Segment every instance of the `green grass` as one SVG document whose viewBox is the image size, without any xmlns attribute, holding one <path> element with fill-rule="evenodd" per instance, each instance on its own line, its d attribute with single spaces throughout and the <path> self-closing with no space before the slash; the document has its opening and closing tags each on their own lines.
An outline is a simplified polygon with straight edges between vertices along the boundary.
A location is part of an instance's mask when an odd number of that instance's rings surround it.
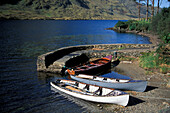
<svg viewBox="0 0 170 113">
<path fill-rule="evenodd" d="M 158 68 L 159 66 L 159 54 L 157 54 L 154 52 L 150 53 L 143 53 L 145 54 L 141 56 L 140 59 L 140 66 L 146 69 L 154 68 Z"/>
<path fill-rule="evenodd" d="M 170 72 L 170 66 L 164 62 L 164 60 L 161 55 L 155 52 L 150 52 L 152 53 L 145 53 L 139 58 L 140 64 L 141 67 L 147 70 L 157 69 L 158 71 L 162 73 L 166 73 Z"/>
</svg>

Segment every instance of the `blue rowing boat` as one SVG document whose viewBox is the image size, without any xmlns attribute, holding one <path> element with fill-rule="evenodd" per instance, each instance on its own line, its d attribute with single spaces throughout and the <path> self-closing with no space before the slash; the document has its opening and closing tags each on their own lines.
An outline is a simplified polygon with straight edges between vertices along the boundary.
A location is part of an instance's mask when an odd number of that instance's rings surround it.
<svg viewBox="0 0 170 113">
<path fill-rule="evenodd" d="M 70 75 L 71 78 L 80 82 L 84 82 L 83 83 L 96 85 L 104 87 L 117 89 L 124 90 L 128 90 L 140 92 L 144 92 L 147 86 L 147 81 L 141 80 L 125 79 L 110 78 L 106 77 L 92 76 L 93 75 L 80 74 L 76 75 L 73 70 L 67 70 Z"/>
</svg>

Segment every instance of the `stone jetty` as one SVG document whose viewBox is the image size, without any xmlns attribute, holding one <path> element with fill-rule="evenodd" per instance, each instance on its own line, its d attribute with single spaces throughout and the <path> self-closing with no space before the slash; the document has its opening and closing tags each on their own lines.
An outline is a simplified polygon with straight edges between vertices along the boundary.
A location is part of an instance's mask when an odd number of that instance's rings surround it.
<svg viewBox="0 0 170 113">
<path fill-rule="evenodd" d="M 37 71 L 46 72 L 57 73 L 61 73 L 62 70 L 64 66 L 69 65 L 76 65 L 80 63 L 85 62 L 90 59 L 93 58 L 100 58 L 109 55 L 114 55 L 115 50 L 117 52 L 117 56 L 130 56 L 137 57 L 141 55 L 141 53 L 146 52 L 153 51 L 155 47 L 153 44 L 98 44 L 96 45 L 86 45 L 74 46 L 64 47 L 47 53 L 42 55 L 38 56 L 37 65 Z"/>
</svg>

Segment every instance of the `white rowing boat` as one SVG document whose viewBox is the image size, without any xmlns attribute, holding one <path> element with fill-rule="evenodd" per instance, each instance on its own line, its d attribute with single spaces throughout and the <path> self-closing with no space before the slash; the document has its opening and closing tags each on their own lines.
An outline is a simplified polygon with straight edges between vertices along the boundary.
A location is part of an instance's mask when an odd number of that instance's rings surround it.
<svg viewBox="0 0 170 113">
<path fill-rule="evenodd" d="M 61 91 L 69 95 L 82 99 L 89 101 L 103 103 L 109 103 L 116 104 L 120 105 L 125 106 L 128 104 L 129 98 L 129 94 L 126 93 L 118 90 L 116 90 L 109 88 L 102 87 L 94 85 L 87 84 L 75 81 L 59 79 L 54 82 L 52 82 L 50 83 L 52 87 L 56 88 L 56 89 Z"/>
</svg>

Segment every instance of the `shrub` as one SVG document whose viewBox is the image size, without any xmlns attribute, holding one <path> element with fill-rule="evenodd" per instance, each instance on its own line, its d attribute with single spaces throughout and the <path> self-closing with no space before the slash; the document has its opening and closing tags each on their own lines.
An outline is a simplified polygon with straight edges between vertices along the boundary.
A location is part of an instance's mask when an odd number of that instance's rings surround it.
<svg viewBox="0 0 170 113">
<path fill-rule="evenodd" d="M 163 36 L 162 39 L 164 43 L 166 43 L 170 44 L 170 32 L 167 36 Z"/>
<path fill-rule="evenodd" d="M 118 27 L 126 29 L 128 26 L 128 24 L 127 23 L 122 21 L 118 21 L 115 26 L 117 29 Z"/>
<path fill-rule="evenodd" d="M 164 66 L 160 67 L 160 72 L 165 74 L 170 71 L 170 67 L 169 69 L 167 66 Z"/>
<path fill-rule="evenodd" d="M 150 30 L 150 22 L 143 21 L 129 20 L 125 22 L 119 21 L 118 22 L 115 26 L 117 29 L 118 27 L 130 30 L 143 31 L 143 32 L 146 31 Z"/>
<path fill-rule="evenodd" d="M 136 24 L 132 24 L 129 26 L 129 30 L 135 30 L 136 28 Z"/>
<path fill-rule="evenodd" d="M 159 54 L 157 54 L 154 52 L 150 53 L 144 53 L 140 58 L 140 66 L 146 69 L 149 69 L 152 68 L 150 69 L 154 68 L 158 68 L 159 66 Z"/>
<path fill-rule="evenodd" d="M 169 43 L 169 39 L 170 25 L 170 20 L 169 22 L 170 18 L 170 7 L 168 8 L 163 8 L 162 11 L 155 16 L 153 18 L 151 24 L 152 27 L 151 28 L 154 33 L 159 35 L 161 39 L 162 39 L 164 43 Z"/>
<path fill-rule="evenodd" d="M 163 44 L 163 43 L 159 45 L 156 51 L 160 56 L 160 59 L 161 63 L 167 64 L 170 65 L 169 56 L 169 44 Z"/>
</svg>

